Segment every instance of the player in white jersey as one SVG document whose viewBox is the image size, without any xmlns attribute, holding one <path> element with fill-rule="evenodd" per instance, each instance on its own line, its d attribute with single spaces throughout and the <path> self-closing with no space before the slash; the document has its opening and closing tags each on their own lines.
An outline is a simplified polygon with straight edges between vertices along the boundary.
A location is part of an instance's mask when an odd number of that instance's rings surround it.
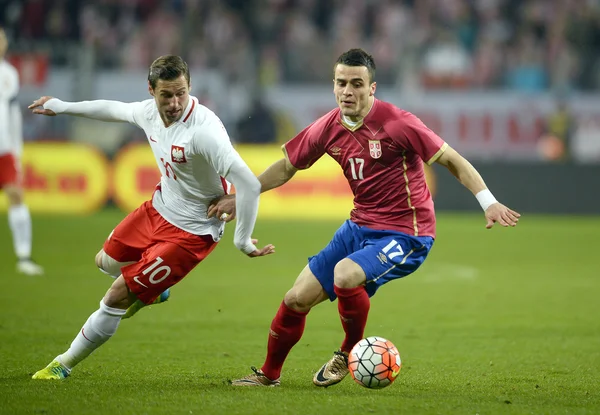
<svg viewBox="0 0 600 415">
<path fill-rule="evenodd" d="M 17 70 L 4 59 L 8 44 L 6 36 L 2 28 L 0 28 L 0 187 L 7 195 L 9 203 L 8 215 L 9 225 L 12 233 L 14 250 L 17 257 L 17 271 L 29 275 L 38 275 L 43 274 L 43 268 L 31 260 L 32 240 L 32 229 L 30 213 L 28 208 L 23 199 L 23 190 L 21 182 L 19 161 L 22 149 L 22 115 L 16 99 L 19 89 L 19 78 Z"/>
<path fill-rule="evenodd" d="M 181 280 L 214 249 L 222 234 L 225 224 L 218 218 L 207 218 L 207 208 L 212 200 L 227 193 L 229 181 L 236 187 L 238 213 L 234 239 L 235 246 L 251 258 L 274 253 L 274 247 L 270 244 L 259 250 L 251 237 L 257 214 L 260 190 L 260 183 L 233 147 L 226 131 L 219 118 L 190 95 L 190 79 L 188 66 L 180 57 L 170 55 L 157 58 L 150 67 L 148 78 L 148 90 L 153 99 L 134 103 L 101 100 L 70 103 L 50 97 L 42 97 L 29 106 L 34 113 L 45 115 L 70 114 L 99 120 L 128 122 L 142 128 L 145 132 L 161 173 L 161 180 L 151 199 L 127 216 L 113 231 L 96 257 L 96 264 L 102 271 L 117 278 L 100 303 L 100 308 L 91 315 L 66 352 L 58 356 L 46 367 L 33 375 L 33 379 L 62 379 L 69 375 L 72 368 L 110 338 L 116 331 L 121 319 L 130 316 L 143 305 L 166 301 L 169 288 Z"/>
</svg>

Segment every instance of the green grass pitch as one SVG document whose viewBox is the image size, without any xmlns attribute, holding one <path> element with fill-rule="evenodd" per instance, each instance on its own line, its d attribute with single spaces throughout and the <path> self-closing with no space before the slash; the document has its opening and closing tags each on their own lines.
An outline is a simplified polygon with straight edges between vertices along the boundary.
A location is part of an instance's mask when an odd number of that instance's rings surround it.
<svg viewBox="0 0 600 415">
<path fill-rule="evenodd" d="M 485 230 L 483 215 L 439 214 L 437 241 L 427 261 L 415 275 L 387 285 L 374 297 L 366 334 L 386 337 L 396 344 L 404 361 L 400 376 L 392 386 L 380 391 L 363 389 L 350 379 L 326 390 L 312 386 L 312 375 L 340 344 L 343 334 L 337 313 L 337 303 L 322 304 L 309 314 L 305 335 L 291 353 L 284 369 L 281 388 L 232 388 L 226 380 L 249 374 L 249 365 L 262 365 L 269 324 L 282 298 L 306 262 L 306 257 L 315 253 L 327 243 L 340 222 L 259 221 L 255 234 L 261 244 L 275 243 L 276 255 L 251 260 L 237 251 L 231 242 L 233 225 L 213 254 L 173 290 L 170 302 L 143 310 L 131 320 L 123 321 L 115 337 L 76 368 L 69 379 L 61 382 L 31 381 L 30 376 L 66 348 L 113 280 L 96 270 L 93 260 L 103 241 L 124 214 L 111 209 L 88 217 L 34 216 L 34 257 L 47 268 L 45 277 L 16 276 L 6 217 L 0 223 L 0 277 L 3 285 L 0 291 L 0 413 L 5 414 L 494 414 L 600 414 L 600 238 L 600 218 L 524 215 L 518 228 Z"/>
</svg>

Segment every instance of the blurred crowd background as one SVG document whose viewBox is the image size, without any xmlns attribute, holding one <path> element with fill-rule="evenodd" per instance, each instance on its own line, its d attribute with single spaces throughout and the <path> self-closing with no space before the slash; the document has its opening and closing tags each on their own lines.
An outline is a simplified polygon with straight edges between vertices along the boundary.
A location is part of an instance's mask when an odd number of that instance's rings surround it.
<svg viewBox="0 0 600 415">
<path fill-rule="evenodd" d="M 16 50 L 47 51 L 53 65 L 70 65 L 69 44 L 82 44 L 95 50 L 97 65 L 103 68 L 145 68 L 156 56 L 167 53 L 184 55 L 192 67 L 216 69 L 231 81 L 260 82 L 267 85 L 283 82 L 329 82 L 332 58 L 359 43 L 377 57 L 379 83 L 403 85 L 417 80 L 426 88 L 503 88 L 532 91 L 550 89 L 598 89 L 600 85 L 599 51 L 600 37 L 600 2 L 596 0 L 87 0 L 0 0 L 0 24 L 6 28 Z"/>
<path fill-rule="evenodd" d="M 600 81 L 600 0 L 86 0 L 0 0 L 0 21 L 10 40 L 10 53 L 14 58 L 36 56 L 50 75 L 75 70 L 73 99 L 90 99 L 98 96 L 98 91 L 89 85 L 103 73 L 113 74 L 113 79 L 128 73 L 143 74 L 154 58 L 166 54 L 180 54 L 187 60 L 200 87 L 193 92 L 221 116 L 237 142 L 278 142 L 305 125 L 286 121 L 273 103 L 263 99 L 268 88 L 322 86 L 330 87 L 333 63 L 339 54 L 353 47 L 363 47 L 374 56 L 378 67 L 376 79 L 380 87 L 403 94 L 410 92 L 499 93 L 545 94 L 554 104 L 549 117 L 536 133 L 539 137 L 552 131 L 566 144 L 577 120 L 571 116 L 569 98 L 577 94 L 598 96 Z M 26 130 L 27 139 L 64 134 L 67 123 L 33 120 Z M 580 109 L 589 105 L 579 102 Z"/>
</svg>

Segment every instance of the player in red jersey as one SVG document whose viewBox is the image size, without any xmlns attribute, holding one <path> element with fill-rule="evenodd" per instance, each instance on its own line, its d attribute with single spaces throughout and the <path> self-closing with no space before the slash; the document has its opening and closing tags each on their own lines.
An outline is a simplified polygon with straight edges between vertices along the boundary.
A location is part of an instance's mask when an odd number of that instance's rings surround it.
<svg viewBox="0 0 600 415">
<path fill-rule="evenodd" d="M 260 370 L 253 367 L 253 373 L 231 383 L 238 386 L 278 386 L 283 364 L 289 352 L 302 336 L 307 313 L 316 305 L 328 299 L 332 301 L 338 298 L 338 308 L 345 336 L 340 348 L 314 376 L 313 383 L 318 386 L 328 386 L 338 383 L 348 374 L 347 361 L 349 351 L 363 336 L 372 297 L 381 285 L 412 273 L 423 263 L 433 244 L 435 236 L 435 218 L 433 202 L 425 180 L 423 162 L 443 164 L 467 188 L 475 195 L 484 210 L 488 229 L 497 222 L 503 226 L 516 226 L 520 214 L 497 202 L 474 167 L 412 114 L 375 98 L 375 64 L 372 57 L 361 49 L 353 49 L 339 56 L 334 68 L 334 93 L 339 107 L 314 122 L 283 146 L 285 157 L 272 165 L 259 176 L 262 192 L 278 187 L 290 180 L 297 170 L 308 168 L 326 152 L 340 164 L 354 194 L 354 208 L 349 219 L 340 227 L 327 247 L 312 257 L 284 298 L 270 328 L 266 361 Z M 234 196 L 226 196 L 209 206 L 209 215 L 229 214 L 228 221 L 235 216 Z"/>
</svg>

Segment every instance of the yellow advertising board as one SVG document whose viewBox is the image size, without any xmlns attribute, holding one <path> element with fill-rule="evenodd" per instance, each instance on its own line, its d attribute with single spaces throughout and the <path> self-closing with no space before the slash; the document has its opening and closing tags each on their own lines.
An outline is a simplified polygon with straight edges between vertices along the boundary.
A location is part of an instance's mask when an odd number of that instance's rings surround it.
<svg viewBox="0 0 600 415">
<path fill-rule="evenodd" d="M 23 157 L 23 181 L 26 192 L 26 200 L 33 212 L 91 213 L 105 205 L 110 196 L 122 211 L 130 212 L 149 199 L 160 180 L 160 174 L 150 148 L 146 143 L 134 143 L 120 150 L 110 166 L 104 155 L 92 147 L 75 143 L 37 142 L 26 144 Z M 353 197 L 348 184 L 338 164 L 328 156 L 324 156 L 309 169 L 300 171 L 285 185 L 262 194 L 259 211 L 259 218 L 277 218 L 342 219 L 349 218 Z M 258 175 L 274 162 L 284 156 L 279 146 L 246 146 L 235 147 L 253 172 Z M 426 168 L 429 187 L 435 187 L 431 168 Z M 6 201 L 3 197 L 0 203 L 0 210 L 6 210 Z"/>
<path fill-rule="evenodd" d="M 282 218 L 339 219 L 348 218 L 353 205 L 353 195 L 340 167 L 333 159 L 325 155 L 320 159 L 309 169 L 300 171 L 287 183 L 283 186 L 262 194 L 260 203 L 259 212 L 259 217 Z M 255 174 L 260 174 L 271 164 L 284 156 L 280 146 L 261 147 L 257 146 L 238 146 L 237 150 Z"/>
<path fill-rule="evenodd" d="M 108 199 L 110 175 L 110 167 L 104 154 L 92 147 L 82 144 L 62 142 L 38 142 L 25 144 L 22 157 L 22 180 L 25 191 L 25 200 L 32 212 L 83 214 L 92 213 L 105 205 Z M 7 211 L 7 201 L 4 196 L 0 201 L 0 211 Z"/>
<path fill-rule="evenodd" d="M 132 144 L 125 147 L 118 153 L 114 160 L 113 169 L 113 198 L 118 207 L 127 212 L 132 211 L 141 205 L 144 201 L 149 200 L 156 186 L 160 181 L 160 173 L 149 144 Z"/>
<path fill-rule="evenodd" d="M 323 157 L 311 169 L 298 172 L 291 181 L 284 186 L 262 194 L 259 211 L 259 217 L 282 218 L 347 218 L 352 207 L 352 193 L 338 165 L 331 158 Z M 136 208 L 144 201 L 149 199 L 156 185 L 160 180 L 159 172 L 149 146 L 136 143 L 125 148 L 117 156 L 114 163 L 114 179 L 113 196 L 116 203 L 123 210 L 130 211 Z M 280 146 L 241 146 L 236 148 L 255 174 L 260 174 L 271 164 L 283 156 Z"/>
<path fill-rule="evenodd" d="M 282 218 L 347 218 L 352 207 L 352 193 L 338 165 L 328 157 L 322 157 L 311 169 L 298 172 L 291 181 L 284 186 L 262 194 L 259 211 L 259 217 Z M 142 144 L 133 144 L 120 151 L 114 161 L 114 170 L 113 197 L 117 205 L 125 211 L 131 211 L 139 206 L 143 201 L 148 200 L 160 179 L 159 171 L 149 146 Z M 275 161 L 281 158 L 283 154 L 279 146 L 238 146 L 237 150 L 255 174 L 259 174 Z"/>
<path fill-rule="evenodd" d="M 263 217 L 280 218 L 338 219 L 348 219 L 353 205 L 353 194 L 339 164 L 329 156 L 324 155 L 309 169 L 298 171 L 290 181 L 282 186 L 262 194 L 259 209 L 259 216 Z M 280 146 L 238 146 L 236 148 L 253 172 L 257 175 L 261 173 L 274 162 L 284 156 Z M 426 180 L 433 195 L 435 190 L 435 179 L 433 171 L 429 166 L 425 165 Z"/>
</svg>

